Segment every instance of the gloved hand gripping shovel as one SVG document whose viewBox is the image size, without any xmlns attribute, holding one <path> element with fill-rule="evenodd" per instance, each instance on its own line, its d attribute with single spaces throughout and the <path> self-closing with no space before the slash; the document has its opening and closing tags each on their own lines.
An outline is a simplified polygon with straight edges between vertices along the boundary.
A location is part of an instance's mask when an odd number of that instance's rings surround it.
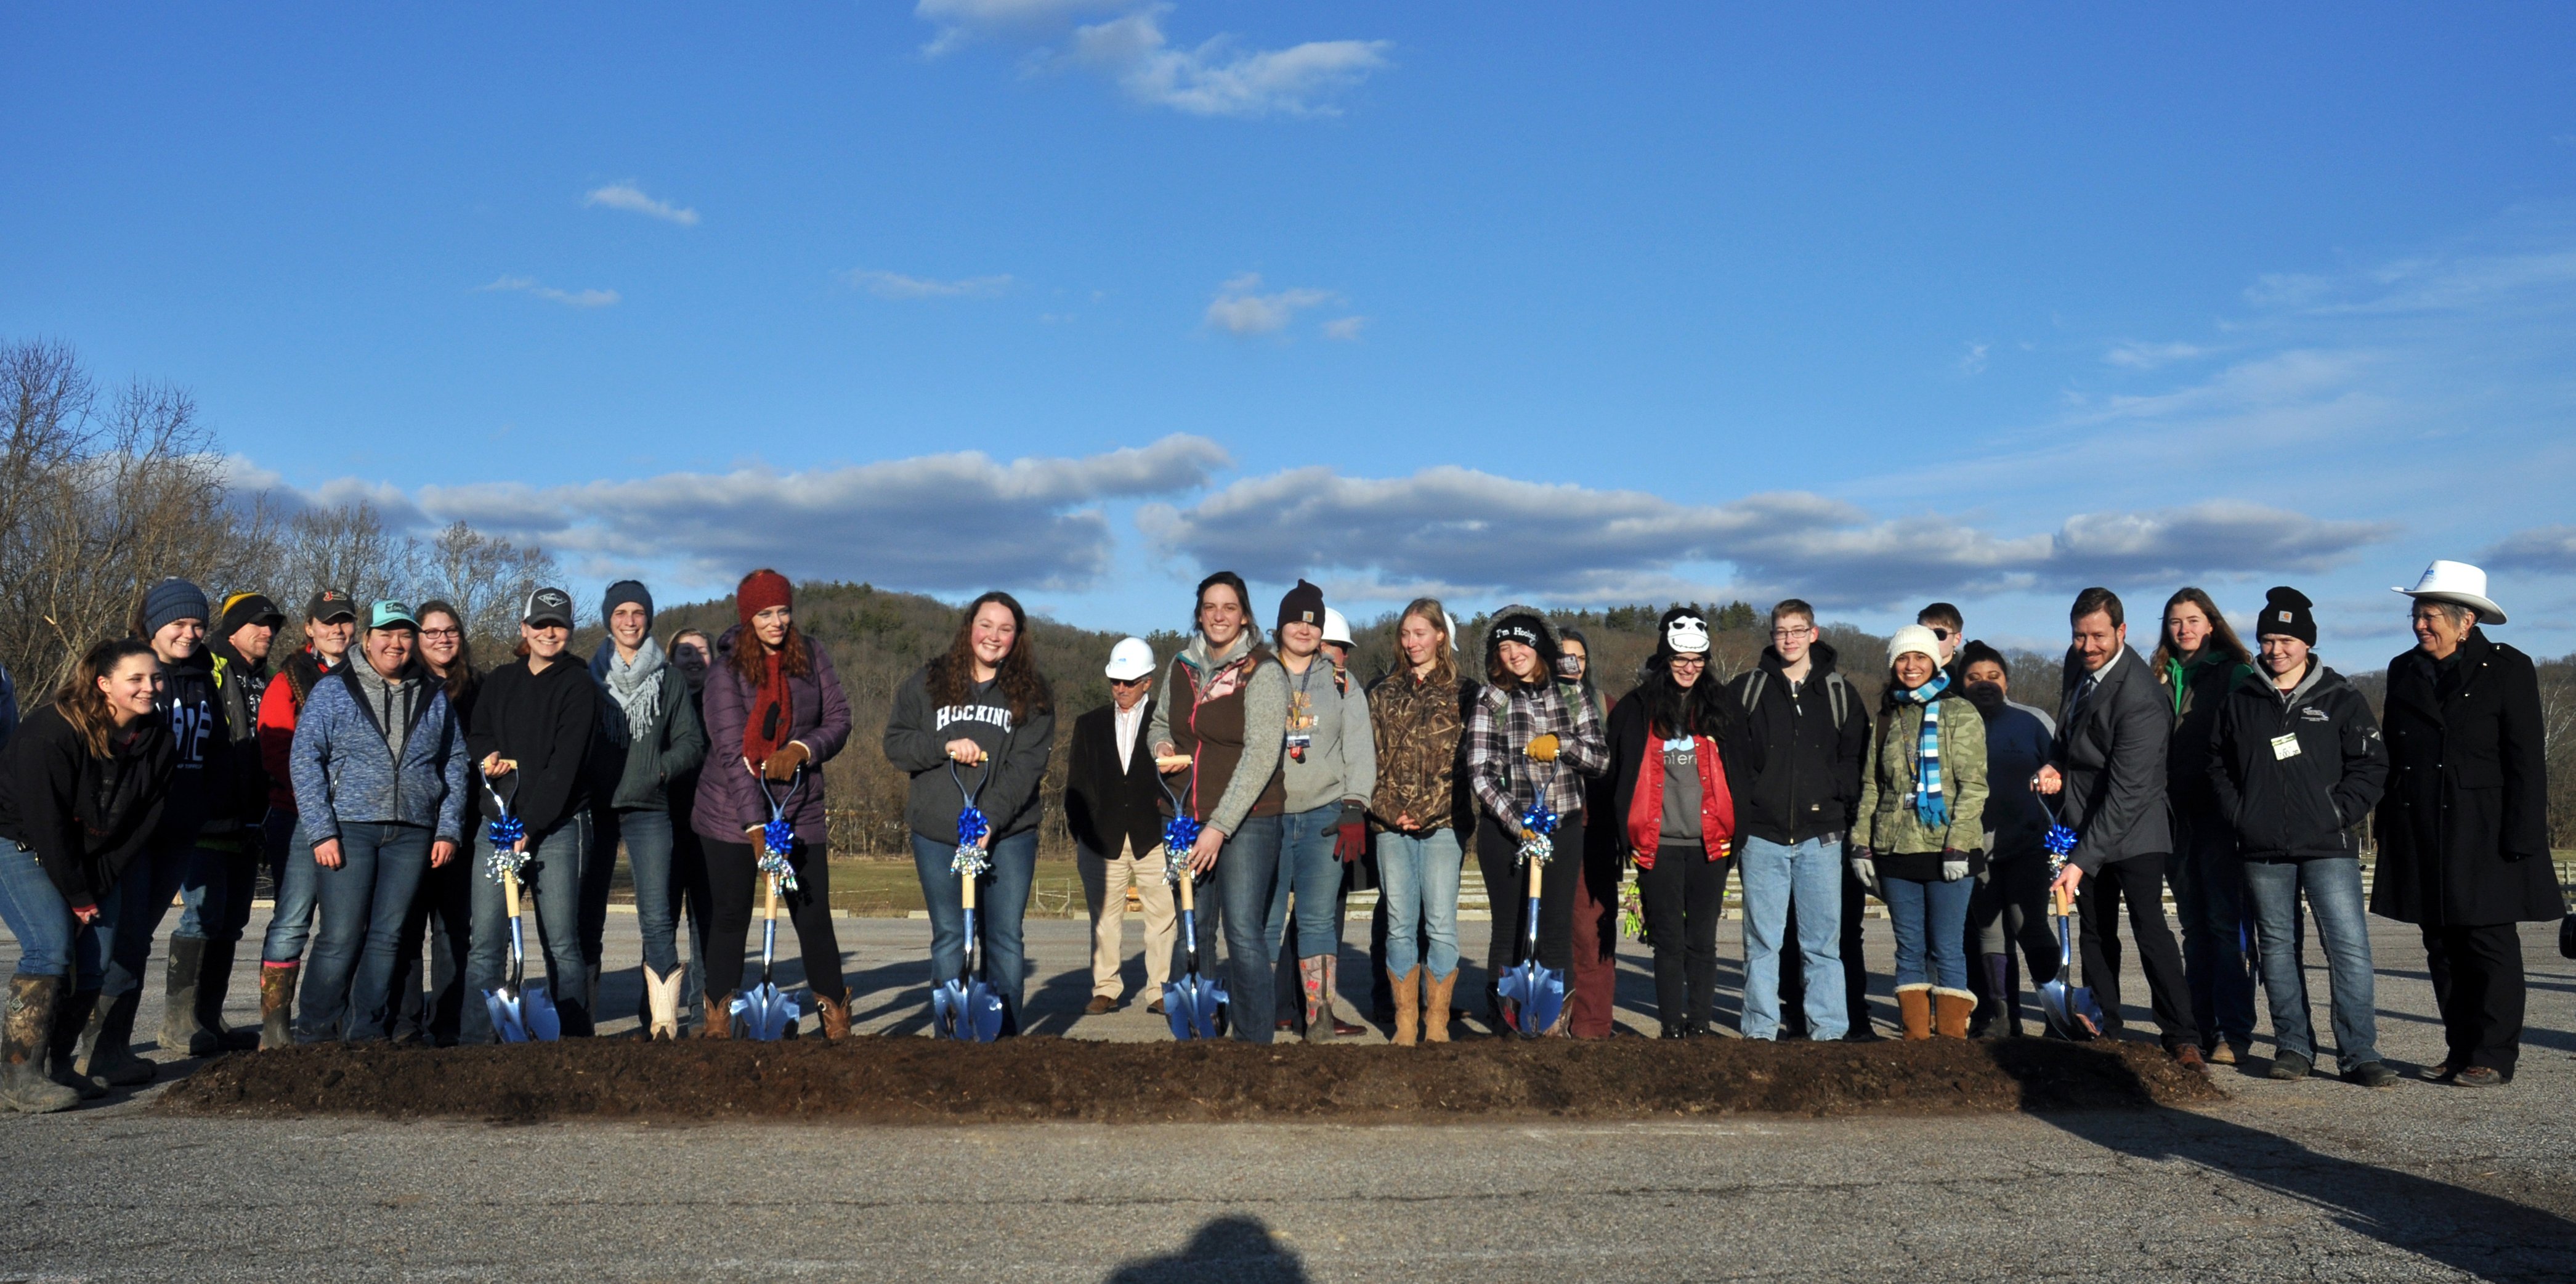
<svg viewBox="0 0 2576 1284">
<path fill-rule="evenodd" d="M 2062 1039 L 2088 1041 L 2099 1037 L 2106 1019 L 2091 989 L 2070 984 L 2075 959 L 2070 940 L 2071 898 L 2062 891 L 2053 892 L 2051 912 L 2056 924 L 2061 954 L 2055 977 L 2039 987 L 2042 1010 L 2048 1029 Z M 2043 802 L 2051 822 L 2044 841 L 2050 858 L 2052 884 L 2080 840 L 2077 832 L 2059 822 L 2053 807 Z"/>
<path fill-rule="evenodd" d="M 976 899 L 978 878 L 991 867 L 988 851 L 990 832 L 989 821 L 976 805 L 976 796 L 991 777 L 990 757 L 974 791 L 967 790 L 953 758 L 948 766 L 964 804 L 958 820 L 958 841 L 951 868 L 961 879 L 961 898 L 964 915 L 964 960 L 960 976 L 943 981 L 932 990 L 933 1034 L 939 1037 L 978 1042 L 993 1042 L 1001 1031 L 1005 1014 L 1002 1003 L 981 975 Z"/>
<path fill-rule="evenodd" d="M 1497 985 L 1500 996 L 1511 1004 L 1510 1023 L 1525 1038 L 1536 1038 L 1554 1025 L 1561 1014 L 1566 993 L 1563 974 L 1542 964 L 1537 958 L 1543 869 L 1553 856 L 1553 836 L 1559 817 L 1547 806 L 1547 784 L 1538 784 L 1535 801 L 1519 816 L 1522 839 L 1518 853 L 1528 866 L 1523 961 L 1505 972 Z"/>
<path fill-rule="evenodd" d="M 503 986 L 485 993 L 492 1024 L 504 1042 L 553 1041 L 561 1037 L 560 1021 L 547 984 L 529 985 L 525 979 L 524 930 L 520 906 L 521 873 L 528 859 L 523 849 L 525 826 L 513 811 L 518 779 L 513 771 L 511 795 L 505 799 L 485 776 L 483 784 L 494 804 L 496 816 L 487 829 L 492 850 L 486 874 L 503 885 L 509 926 L 508 973 Z"/>
<path fill-rule="evenodd" d="M 772 794 L 767 778 L 754 773 L 772 816 L 762 829 L 762 853 L 756 867 L 766 880 L 761 983 L 734 999 L 729 1012 L 741 1036 L 754 1040 L 777 1041 L 794 1031 L 801 1016 L 795 997 L 783 993 L 773 980 L 778 904 L 782 891 L 793 892 L 799 884 L 788 857 L 795 841 L 794 826 L 785 817 L 805 784 L 805 768 L 800 764 L 783 800 Z"/>
<path fill-rule="evenodd" d="M 1182 977 L 1164 984 L 1165 1013 L 1176 1040 L 1219 1038 L 1224 1033 L 1228 995 L 1218 982 L 1201 974 L 1195 927 L 1194 889 L 1199 877 L 1188 869 L 1188 859 L 1202 831 L 1202 822 L 1190 816 L 1168 784 L 1158 779 L 1174 811 L 1164 830 L 1165 881 L 1177 886 L 1186 964 Z"/>
</svg>

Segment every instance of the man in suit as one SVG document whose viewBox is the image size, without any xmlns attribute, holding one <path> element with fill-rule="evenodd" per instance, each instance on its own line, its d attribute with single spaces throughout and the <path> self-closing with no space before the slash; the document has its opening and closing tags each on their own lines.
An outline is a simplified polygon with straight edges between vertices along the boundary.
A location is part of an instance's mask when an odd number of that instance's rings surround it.
<svg viewBox="0 0 2576 1284">
<path fill-rule="evenodd" d="M 1093 996 L 1085 1011 L 1096 1016 L 1116 1010 L 1122 993 L 1121 963 L 1126 897 L 1131 884 L 1142 906 L 1145 928 L 1145 959 L 1151 1012 L 1163 1013 L 1162 987 L 1167 982 L 1178 938 L 1173 893 L 1165 878 L 1160 791 L 1152 752 L 1144 732 L 1152 716 L 1151 684 L 1156 665 L 1150 645 L 1131 636 L 1114 646 L 1105 672 L 1111 683 L 1112 703 L 1078 717 L 1070 741 L 1065 806 L 1093 926 Z"/>
<path fill-rule="evenodd" d="M 2072 644 L 2064 664 L 2063 699 L 2049 761 L 2032 780 L 2038 793 L 2058 796 L 2058 819 L 2079 834 L 2078 844 L 2051 889 L 2055 895 L 2075 894 L 2082 928 L 2083 981 L 2099 998 L 2113 1035 L 2121 1024 L 2118 918 L 2124 898 L 2165 1048 L 2181 1065 L 2203 1065 L 2178 945 L 2163 913 L 2164 869 L 2172 847 L 2165 772 L 2172 714 L 2145 661 L 2128 647 L 2121 599 L 2104 587 L 2083 589 L 2070 609 Z"/>
</svg>

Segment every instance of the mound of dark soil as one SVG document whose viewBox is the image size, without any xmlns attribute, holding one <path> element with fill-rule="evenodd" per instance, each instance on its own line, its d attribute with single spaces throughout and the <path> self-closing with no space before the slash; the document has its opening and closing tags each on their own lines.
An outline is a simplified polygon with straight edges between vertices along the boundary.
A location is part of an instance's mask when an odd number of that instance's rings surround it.
<svg viewBox="0 0 2576 1284">
<path fill-rule="evenodd" d="M 158 1110 L 195 1115 L 349 1114 L 401 1118 L 694 1120 L 824 1116 L 869 1124 L 1059 1120 L 1105 1122 L 1325 1118 L 1353 1122 L 1427 1122 L 1474 1117 L 1661 1118 L 1746 1113 L 1823 1116 L 1871 1112 L 1950 1113 L 2206 1104 L 2224 1096 L 2199 1074 L 2176 1066 L 2148 1044 L 2078 1045 L 2050 1041 L 1776 1044 L 1736 1040 L 1478 1041 L 1414 1048 L 1350 1045 L 1257 1047 L 1233 1042 L 1115 1043 L 1031 1037 L 982 1046 L 908 1037 L 778 1042 L 584 1040 L 437 1050 L 320 1046 L 221 1057 L 162 1095 Z"/>
</svg>

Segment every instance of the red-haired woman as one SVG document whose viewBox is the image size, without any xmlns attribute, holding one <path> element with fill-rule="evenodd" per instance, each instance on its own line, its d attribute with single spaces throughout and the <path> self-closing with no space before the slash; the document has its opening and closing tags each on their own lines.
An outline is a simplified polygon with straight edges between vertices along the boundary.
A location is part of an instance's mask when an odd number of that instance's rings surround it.
<svg viewBox="0 0 2576 1284">
<path fill-rule="evenodd" d="M 827 653 L 793 625 L 792 587 L 778 571 L 763 569 L 746 576 L 736 590 L 739 624 L 718 639 L 716 662 L 706 675 L 702 703 L 710 749 L 699 779 L 690 825 L 703 840 L 710 902 L 704 1037 L 731 1037 L 730 1004 L 743 979 L 744 952 L 757 890 L 757 864 L 773 796 L 782 798 L 802 776 L 784 813 L 795 834 L 788 858 L 798 885 L 784 896 L 826 1037 L 840 1039 L 849 1032 L 848 996 L 829 908 L 823 764 L 842 750 L 852 728 L 848 704 Z"/>
<path fill-rule="evenodd" d="M 932 922 L 934 982 L 955 977 L 965 965 L 966 946 L 960 878 L 952 866 L 959 846 L 958 822 L 967 800 L 959 784 L 975 790 L 974 805 L 987 819 L 990 868 L 979 876 L 979 926 L 983 939 L 986 981 L 1004 1004 L 1003 1033 L 1021 1031 L 1025 963 L 1023 921 L 1035 866 L 1041 785 L 1053 742 L 1052 692 L 1032 657 L 1025 614 L 1012 595 L 995 590 L 969 604 L 948 650 L 911 674 L 897 690 L 883 740 L 888 760 L 911 776 L 905 814 L 919 877 Z"/>
</svg>

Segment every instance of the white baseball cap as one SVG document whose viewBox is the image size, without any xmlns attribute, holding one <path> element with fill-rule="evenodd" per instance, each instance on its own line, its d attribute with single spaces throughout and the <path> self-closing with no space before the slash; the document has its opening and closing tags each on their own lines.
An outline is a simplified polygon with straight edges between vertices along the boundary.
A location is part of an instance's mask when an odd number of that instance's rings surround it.
<svg viewBox="0 0 2576 1284">
<path fill-rule="evenodd" d="M 1115 644 L 1105 669 L 1106 676 L 1115 680 L 1127 681 L 1150 676 L 1155 669 L 1155 658 L 1151 646 L 1143 639 L 1131 636 Z"/>
<path fill-rule="evenodd" d="M 1342 644 L 1346 646 L 1355 645 L 1347 620 L 1337 609 L 1327 607 L 1324 614 L 1321 641 Z"/>
</svg>

